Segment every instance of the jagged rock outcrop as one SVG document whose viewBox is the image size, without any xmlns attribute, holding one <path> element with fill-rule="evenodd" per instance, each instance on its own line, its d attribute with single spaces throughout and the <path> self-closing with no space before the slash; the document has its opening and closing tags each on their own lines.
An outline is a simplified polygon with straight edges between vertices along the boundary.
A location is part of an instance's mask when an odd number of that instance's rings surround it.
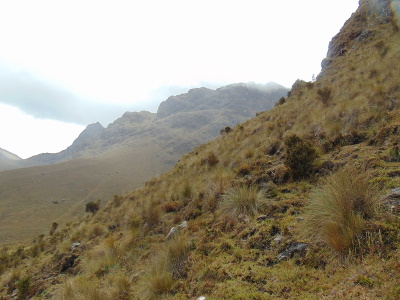
<svg viewBox="0 0 400 300">
<path fill-rule="evenodd" d="M 366 39 L 370 38 L 374 33 L 369 28 L 376 23 L 381 24 L 392 22 L 394 30 L 397 30 L 397 24 L 399 16 L 395 14 L 395 9 L 396 5 L 400 5 L 400 1 L 380 0 L 361 0 L 359 8 L 344 25 L 338 34 L 334 36 L 329 44 L 327 56 L 321 63 L 323 69 L 329 66 L 334 58 L 345 55 L 352 47 L 358 47 L 357 43 L 363 42 Z"/>
</svg>

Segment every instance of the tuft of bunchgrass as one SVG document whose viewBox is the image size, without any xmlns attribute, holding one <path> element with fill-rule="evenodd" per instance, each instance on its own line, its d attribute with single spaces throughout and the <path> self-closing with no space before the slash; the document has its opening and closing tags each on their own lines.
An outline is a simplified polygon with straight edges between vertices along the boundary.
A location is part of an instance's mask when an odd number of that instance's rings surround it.
<svg viewBox="0 0 400 300">
<path fill-rule="evenodd" d="M 322 242 L 341 254 L 347 254 L 357 247 L 356 243 L 358 235 L 365 229 L 366 221 L 376 216 L 378 211 L 378 203 L 374 186 L 369 181 L 368 175 L 360 172 L 352 167 L 346 167 L 326 179 L 323 184 L 312 193 L 306 215 L 303 229 L 306 236 L 310 237 L 318 242 Z"/>
<path fill-rule="evenodd" d="M 257 187 L 253 186 L 244 186 L 239 188 L 229 190 L 223 195 L 221 205 L 221 213 L 228 217 L 238 217 L 242 215 L 249 216 L 253 217 L 257 212 L 260 203 L 263 198 L 263 194 Z"/>
<path fill-rule="evenodd" d="M 61 285 L 56 293 L 56 299 L 65 300 L 83 300 L 81 299 L 90 300 L 103 300 L 116 299 L 110 295 L 108 291 L 102 290 L 100 288 L 97 281 L 92 278 L 88 278 L 81 275 L 76 276 L 76 277 L 68 279 L 65 283 Z"/>
<path fill-rule="evenodd" d="M 140 299 L 156 299 L 162 295 L 167 294 L 171 291 L 174 281 L 171 274 L 162 268 L 152 268 L 150 273 L 145 280 L 145 284 L 140 294 Z"/>
<path fill-rule="evenodd" d="M 142 299 L 157 299 L 162 295 L 169 294 L 176 279 L 182 278 L 186 276 L 186 262 L 189 254 L 190 248 L 187 238 L 185 235 L 178 234 L 168 241 L 155 257 L 152 263 L 149 267 L 149 270 L 143 280 L 142 285 L 142 289 L 140 293 Z"/>
</svg>

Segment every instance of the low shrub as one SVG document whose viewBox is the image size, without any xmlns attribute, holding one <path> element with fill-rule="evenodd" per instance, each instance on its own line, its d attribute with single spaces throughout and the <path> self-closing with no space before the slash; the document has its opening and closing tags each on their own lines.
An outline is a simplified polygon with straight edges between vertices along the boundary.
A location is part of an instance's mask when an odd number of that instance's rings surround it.
<svg viewBox="0 0 400 300">
<path fill-rule="evenodd" d="M 53 233 L 55 233 L 57 229 L 59 224 L 55 222 L 53 222 L 51 228 L 50 233 L 49 233 L 51 236 L 55 234 Z"/>
<path fill-rule="evenodd" d="M 95 214 L 99 209 L 99 204 L 94 202 L 90 202 L 88 203 L 87 203 L 85 208 L 85 212 L 89 212 Z"/>
<path fill-rule="evenodd" d="M 291 135 L 285 139 L 286 151 L 286 155 L 284 163 L 290 170 L 291 175 L 294 179 L 305 178 L 309 176 L 312 173 L 315 159 L 317 158 L 317 154 L 315 149 L 311 143 L 301 138 L 296 135 Z"/>
<path fill-rule="evenodd" d="M 286 98 L 285 97 L 281 97 L 278 101 L 278 102 L 275 103 L 275 106 L 278 106 L 284 104 L 286 102 Z"/>
<path fill-rule="evenodd" d="M 18 299 L 24 300 L 25 298 L 26 300 L 29 295 L 31 287 L 31 281 L 30 277 L 25 277 L 23 278 L 17 282 L 16 286 L 18 290 Z"/>
<path fill-rule="evenodd" d="M 331 88 L 327 87 L 324 87 L 319 89 L 318 88 L 317 93 L 318 95 L 320 100 L 325 104 L 327 104 L 330 100 L 332 96 L 331 94 L 332 92 Z"/>
<path fill-rule="evenodd" d="M 232 131 L 231 127 L 228 126 L 226 127 L 225 128 L 220 130 L 220 134 L 222 135 L 223 134 L 227 134 Z"/>
<path fill-rule="evenodd" d="M 212 152 L 211 151 L 208 155 L 207 160 L 209 166 L 212 167 L 218 164 L 219 161 L 216 155 Z"/>
<path fill-rule="evenodd" d="M 400 148 L 398 146 L 394 146 L 390 151 L 390 161 L 395 162 L 399 162 L 400 160 Z"/>
</svg>

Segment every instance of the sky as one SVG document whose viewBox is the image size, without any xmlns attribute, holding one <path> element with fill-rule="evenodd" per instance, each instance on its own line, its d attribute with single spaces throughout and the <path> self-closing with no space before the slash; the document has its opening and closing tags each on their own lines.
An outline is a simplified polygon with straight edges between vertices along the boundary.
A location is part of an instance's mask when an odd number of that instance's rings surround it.
<svg viewBox="0 0 400 300">
<path fill-rule="evenodd" d="M 186 92 L 190 88 L 205 86 L 213 88 L 232 83 L 243 82 L 265 83 L 273 81 L 290 88 L 297 79 L 310 80 L 321 71 L 320 63 L 327 53 L 329 42 L 358 7 L 358 0 L 288 0 L 284 1 L 268 0 L 201 0 L 149 0 L 145 1 L 37 0 L 0 0 L 0 147 L 25 158 L 41 153 L 58 152 L 68 147 L 87 125 L 98 121 L 105 127 L 127 111 L 156 111 L 159 104 L 170 96 Z"/>
</svg>

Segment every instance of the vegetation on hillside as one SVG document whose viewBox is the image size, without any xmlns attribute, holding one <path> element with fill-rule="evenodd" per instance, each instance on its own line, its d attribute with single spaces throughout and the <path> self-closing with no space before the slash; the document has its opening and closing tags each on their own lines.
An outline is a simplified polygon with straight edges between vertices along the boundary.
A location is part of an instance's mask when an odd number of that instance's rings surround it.
<svg viewBox="0 0 400 300">
<path fill-rule="evenodd" d="M 341 32 L 356 32 L 346 41 L 346 49 L 333 56 L 315 82 L 296 81 L 289 96 L 272 109 L 220 135 L 216 140 L 200 146 L 184 156 L 170 171 L 145 183 L 143 187 L 122 196 L 117 196 L 95 214 L 87 213 L 83 219 L 72 223 L 48 236 L 35 239 L 31 244 L 1 249 L 0 292 L 7 299 L 30 297 L 62 299 L 195 299 L 201 296 L 211 299 L 393 299 L 400 298 L 400 165 L 396 157 L 399 143 L 400 105 L 396 99 L 400 99 L 400 70 L 393 68 L 399 55 L 400 36 L 389 15 L 383 19 L 370 13 L 372 8 L 390 8 L 388 1 L 365 0 Z M 365 28 L 372 33 L 359 38 Z"/>
</svg>

